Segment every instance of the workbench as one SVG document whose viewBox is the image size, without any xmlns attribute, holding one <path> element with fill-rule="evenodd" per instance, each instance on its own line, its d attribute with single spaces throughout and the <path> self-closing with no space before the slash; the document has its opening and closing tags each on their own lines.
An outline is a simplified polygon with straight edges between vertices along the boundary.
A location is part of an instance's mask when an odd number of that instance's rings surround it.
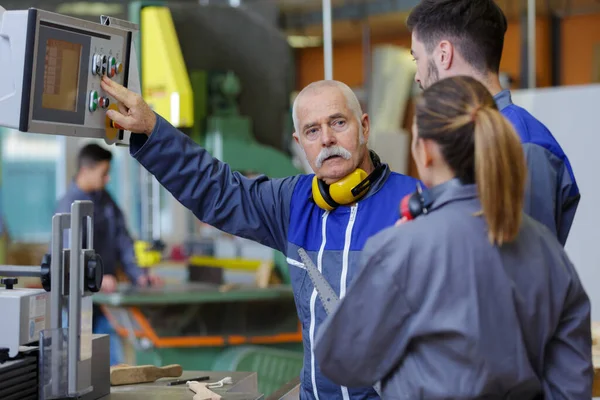
<svg viewBox="0 0 600 400">
<path fill-rule="evenodd" d="M 117 386 L 112 386 L 110 395 L 100 398 L 103 400 L 193 400 L 194 392 L 189 389 L 187 385 L 167 386 L 167 383 L 176 379 L 172 378 L 163 378 L 151 383 Z M 216 382 L 226 377 L 231 377 L 233 380 L 233 384 L 211 389 L 215 393 L 222 396 L 222 400 L 260 400 L 264 399 L 264 395 L 260 394 L 258 390 L 257 374 L 249 372 L 225 372 L 203 371 L 184 371 L 182 376 L 177 379 L 189 379 L 201 376 L 210 376 L 209 382 Z"/>
<path fill-rule="evenodd" d="M 302 335 L 291 285 L 280 285 L 261 288 L 250 286 L 227 286 L 205 283 L 168 284 L 161 288 L 143 288 L 121 285 L 116 293 L 94 293 L 93 302 L 99 305 L 123 340 L 126 356 L 125 363 L 132 365 L 142 365 L 149 364 L 159 366 L 178 363 L 185 370 L 235 370 L 239 367 L 258 372 L 259 388 L 262 393 L 268 393 L 299 374 L 302 367 Z"/>
<path fill-rule="evenodd" d="M 167 285 L 160 287 L 137 287 L 126 284 L 120 284 L 117 293 L 105 293 L 101 292 L 95 293 L 93 298 L 95 303 L 110 306 L 117 306 L 162 305 L 175 304 L 180 305 L 192 303 L 204 303 L 265 300 L 293 300 L 293 291 L 291 285 L 276 285 L 265 288 L 241 285 L 237 286 L 218 285 L 207 283 L 182 283 Z"/>
</svg>

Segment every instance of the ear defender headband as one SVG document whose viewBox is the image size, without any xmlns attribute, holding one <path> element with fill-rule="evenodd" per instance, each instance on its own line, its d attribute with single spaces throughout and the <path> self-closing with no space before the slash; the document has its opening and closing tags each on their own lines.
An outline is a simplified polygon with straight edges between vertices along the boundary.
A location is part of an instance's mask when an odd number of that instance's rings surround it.
<svg viewBox="0 0 600 400">
<path fill-rule="evenodd" d="M 433 198 L 428 190 L 423 191 L 420 183 L 417 183 L 417 191 L 404 197 L 401 201 L 400 206 L 400 215 L 408 220 L 412 220 L 423 214 L 427 214 L 429 209 L 433 202 Z"/>
<path fill-rule="evenodd" d="M 314 176 L 312 182 L 312 198 L 316 205 L 327 211 L 331 211 L 342 205 L 347 205 L 356 202 L 366 194 L 371 186 L 385 170 L 385 164 L 378 163 L 372 173 L 368 175 L 365 171 L 359 168 L 335 183 L 328 185 L 323 181 Z"/>
</svg>

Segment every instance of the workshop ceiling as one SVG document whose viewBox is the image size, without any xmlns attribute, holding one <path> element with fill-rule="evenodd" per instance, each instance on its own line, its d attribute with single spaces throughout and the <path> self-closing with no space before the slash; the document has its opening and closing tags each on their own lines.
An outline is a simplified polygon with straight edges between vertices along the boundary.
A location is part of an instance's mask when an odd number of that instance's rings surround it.
<svg viewBox="0 0 600 400">
<path fill-rule="evenodd" d="M 360 40 L 363 34 L 363 28 L 368 26 L 370 38 L 397 36 L 406 32 L 405 21 L 409 11 L 420 0 L 331 0 L 333 20 L 333 41 L 338 42 Z M 298 36 L 318 38 L 322 36 L 322 0 L 166 0 L 166 4 L 224 4 L 238 3 L 261 13 L 275 13 L 279 15 L 278 20 L 281 28 L 289 36 Z M 110 1 L 26 0 L 27 7 L 35 7 L 75 15 L 88 19 L 95 20 L 99 14 L 107 13 L 118 18 L 127 18 L 127 1 L 108 0 Z M 538 16 L 548 16 L 551 12 L 560 16 L 600 13 L 600 0 L 536 0 L 536 12 Z M 496 0 L 503 9 L 509 20 L 517 20 L 526 9 L 528 0 Z M 1 5 L 8 9 L 23 8 L 23 0 L 0 0 Z"/>
<path fill-rule="evenodd" d="M 419 0 L 342 0 L 338 1 L 332 0 L 333 16 L 333 40 L 337 42 L 349 40 L 360 40 L 362 29 L 365 25 L 369 27 L 371 37 L 388 37 L 406 33 L 405 21 L 411 8 Z M 277 0 L 284 17 L 283 27 L 289 35 L 322 36 L 321 0 L 304 0 L 300 6 L 298 0 Z M 552 14 L 563 16 L 600 13 L 600 0 L 536 0 L 536 14 L 540 17 L 548 16 Z M 518 20 L 527 9 L 527 0 L 496 0 L 510 21 Z"/>
</svg>

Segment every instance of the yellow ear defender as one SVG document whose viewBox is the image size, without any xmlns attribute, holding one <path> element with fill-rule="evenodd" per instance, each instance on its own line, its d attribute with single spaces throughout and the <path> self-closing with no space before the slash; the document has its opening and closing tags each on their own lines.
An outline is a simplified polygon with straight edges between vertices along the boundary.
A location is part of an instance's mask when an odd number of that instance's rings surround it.
<svg viewBox="0 0 600 400">
<path fill-rule="evenodd" d="M 323 181 L 314 176 L 312 182 L 312 198 L 316 205 L 327 211 L 331 211 L 342 205 L 347 205 L 356 202 L 367 193 L 371 185 L 385 169 L 385 164 L 379 164 L 369 176 L 364 170 L 359 168 L 338 181 L 328 185 Z"/>
</svg>

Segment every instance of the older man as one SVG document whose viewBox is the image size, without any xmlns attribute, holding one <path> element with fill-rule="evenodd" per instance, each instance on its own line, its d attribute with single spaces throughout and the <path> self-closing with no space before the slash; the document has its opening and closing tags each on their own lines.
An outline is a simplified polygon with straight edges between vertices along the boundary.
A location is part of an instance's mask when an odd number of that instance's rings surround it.
<svg viewBox="0 0 600 400">
<path fill-rule="evenodd" d="M 547 226 L 565 246 L 580 199 L 580 194 L 571 165 L 563 150 L 546 126 L 524 109 L 512 103 L 510 91 L 502 89 L 499 79 L 499 71 L 507 22 L 503 12 L 494 0 L 422 0 L 411 12 L 406 23 L 412 32 L 412 53 L 417 65 L 416 81 L 422 88 L 426 88 L 440 79 L 460 75 L 472 76 L 482 82 L 492 94 L 501 113 L 511 122 L 522 141 L 526 157 L 529 175 L 524 209 L 527 214 Z"/>
<path fill-rule="evenodd" d="M 304 248 L 339 296 L 343 297 L 356 274 L 361 249 L 369 237 L 396 222 L 398 205 L 402 197 L 415 190 L 417 180 L 391 171 L 367 147 L 369 132 L 369 117 L 363 113 L 353 92 L 344 84 L 334 81 L 320 81 L 307 86 L 296 98 L 293 108 L 295 130 L 294 137 L 304 150 L 314 173 L 273 180 L 263 176 L 250 179 L 232 171 L 228 165 L 214 158 L 206 151 L 151 110 L 139 96 L 104 77 L 101 87 L 120 102 L 120 112 L 109 110 L 107 116 L 126 129 L 140 134 L 132 134 L 130 152 L 149 171 L 183 204 L 201 220 L 226 232 L 262 243 L 287 255 L 299 318 L 302 323 L 305 361 L 301 377 L 301 399 L 374 399 L 379 398 L 373 388 L 345 388 L 333 383 L 320 373 L 313 350 L 315 332 L 327 316 L 297 252 L 299 247 Z M 359 184 L 364 185 L 353 192 Z"/>
</svg>

